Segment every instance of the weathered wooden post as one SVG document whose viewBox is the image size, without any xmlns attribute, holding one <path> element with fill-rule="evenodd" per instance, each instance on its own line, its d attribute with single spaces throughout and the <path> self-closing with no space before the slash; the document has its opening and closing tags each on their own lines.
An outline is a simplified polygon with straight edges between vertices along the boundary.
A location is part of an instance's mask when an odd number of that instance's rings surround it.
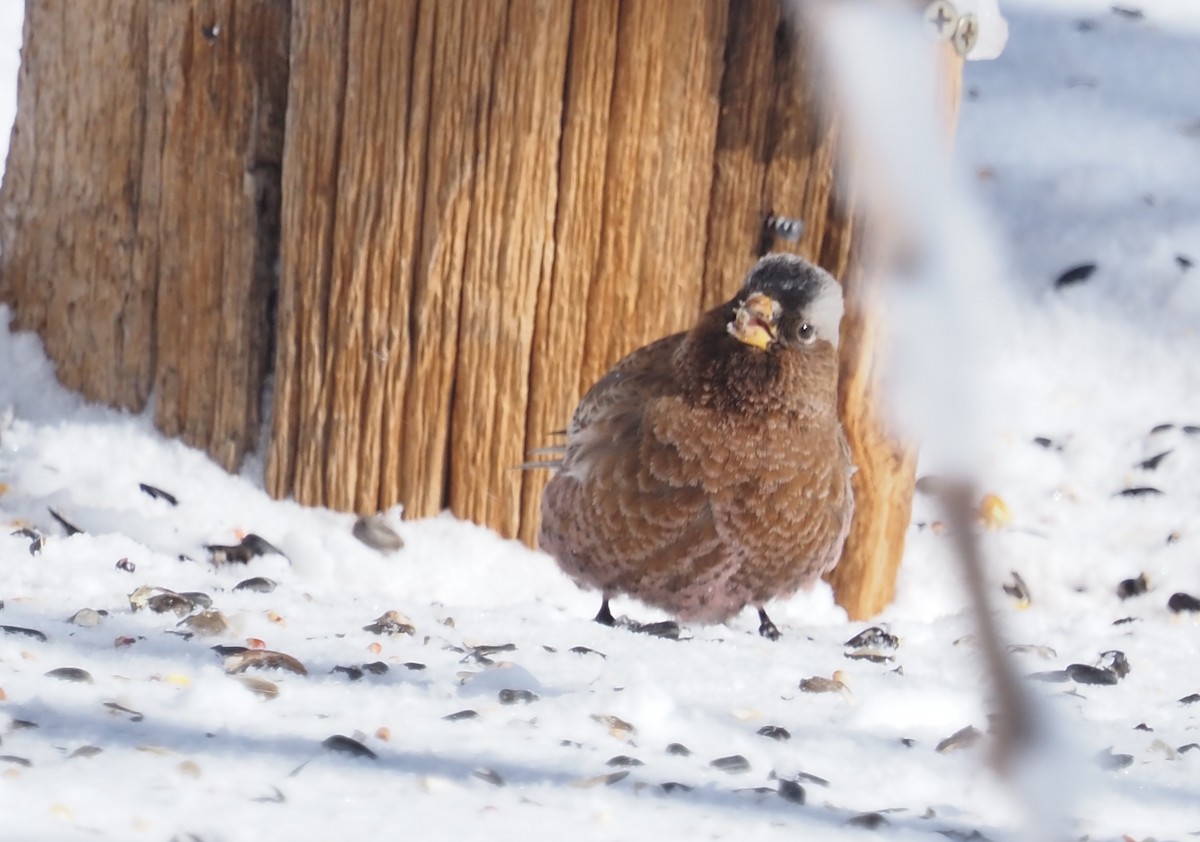
<svg viewBox="0 0 1200 842">
<path fill-rule="evenodd" d="M 726 297 L 764 247 L 795 249 L 845 279 L 850 298 L 858 292 L 860 239 L 853 198 L 838 191 L 838 123 L 818 92 L 822 83 L 804 31 L 778 0 L 211 0 L 46 0 L 28 3 L 17 122 L 0 201 L 0 299 L 15 307 L 17 326 L 39 331 L 64 383 L 93 399 L 139 410 L 154 393 L 157 424 L 235 469 L 260 436 L 260 403 L 270 382 L 273 411 L 265 456 L 268 491 L 309 504 L 371 512 L 402 502 L 409 518 L 450 510 L 509 535 L 532 539 L 544 476 L 514 468 L 565 425 L 580 393 L 624 352 L 689 323 L 702 308 Z M 874 613 L 891 595 L 913 483 L 911 452 L 886 438 L 877 415 L 870 362 L 872 315 L 848 326 L 844 366 L 846 423 L 861 461 L 860 519 L 834 586 L 853 617 Z M 773 213 L 804 220 L 795 243 L 764 236 L 764 220 Z"/>
</svg>

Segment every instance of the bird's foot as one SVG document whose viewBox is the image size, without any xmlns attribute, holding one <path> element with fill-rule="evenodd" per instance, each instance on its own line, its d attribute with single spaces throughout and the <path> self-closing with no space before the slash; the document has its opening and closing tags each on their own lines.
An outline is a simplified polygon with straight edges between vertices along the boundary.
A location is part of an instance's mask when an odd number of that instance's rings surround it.
<svg viewBox="0 0 1200 842">
<path fill-rule="evenodd" d="M 758 633 L 763 637 L 773 641 L 777 641 L 782 637 L 781 633 L 773 622 L 766 613 L 764 609 L 759 606 L 758 611 L 760 622 Z"/>
<path fill-rule="evenodd" d="M 611 612 L 608 598 L 605 597 L 599 610 L 594 619 L 595 622 L 605 626 L 612 627 L 616 625 L 616 621 Z"/>
<path fill-rule="evenodd" d="M 623 616 L 619 619 L 615 618 L 611 612 L 608 598 L 605 597 L 594 621 L 602 625 L 610 627 L 620 627 L 636 633 L 640 633 L 662 638 L 675 640 L 679 640 L 681 628 L 676 621 L 664 621 L 649 623 L 640 623 Z"/>
</svg>

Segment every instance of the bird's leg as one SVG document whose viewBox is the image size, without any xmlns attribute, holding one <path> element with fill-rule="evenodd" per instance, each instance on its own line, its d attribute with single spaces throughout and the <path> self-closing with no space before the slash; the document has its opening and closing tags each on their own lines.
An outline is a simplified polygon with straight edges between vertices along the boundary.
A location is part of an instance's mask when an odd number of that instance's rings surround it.
<svg viewBox="0 0 1200 842">
<path fill-rule="evenodd" d="M 766 613 L 764 607 L 758 606 L 757 609 L 760 621 L 759 634 L 763 637 L 773 641 L 780 639 L 781 634 L 776 626 Z"/>
<path fill-rule="evenodd" d="M 604 595 L 601 607 L 594 619 L 595 622 L 610 627 L 615 626 L 616 622 L 611 612 L 608 597 Z"/>
</svg>

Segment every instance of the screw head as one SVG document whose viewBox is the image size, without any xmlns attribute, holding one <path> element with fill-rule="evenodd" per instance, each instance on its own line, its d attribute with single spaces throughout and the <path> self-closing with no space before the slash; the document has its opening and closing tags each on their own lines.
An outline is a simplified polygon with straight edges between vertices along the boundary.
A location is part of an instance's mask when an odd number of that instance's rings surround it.
<svg viewBox="0 0 1200 842">
<path fill-rule="evenodd" d="M 954 30 L 952 42 L 959 55 L 966 57 L 975 47 L 979 40 L 979 24 L 977 16 L 968 12 L 960 17 Z"/>
<path fill-rule="evenodd" d="M 959 20 L 959 16 L 953 4 L 947 0 L 935 0 L 926 6 L 923 16 L 927 28 L 938 40 L 949 41 L 954 37 Z"/>
</svg>

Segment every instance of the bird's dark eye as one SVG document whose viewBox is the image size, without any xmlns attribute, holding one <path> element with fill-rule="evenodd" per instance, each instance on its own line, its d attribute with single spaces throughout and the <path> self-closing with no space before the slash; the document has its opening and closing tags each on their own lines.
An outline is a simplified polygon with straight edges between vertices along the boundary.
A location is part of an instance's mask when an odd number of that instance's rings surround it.
<svg viewBox="0 0 1200 842">
<path fill-rule="evenodd" d="M 816 339 L 816 330 L 810 323 L 802 323 L 797 330 L 798 339 L 805 344 L 810 344 Z"/>
</svg>

